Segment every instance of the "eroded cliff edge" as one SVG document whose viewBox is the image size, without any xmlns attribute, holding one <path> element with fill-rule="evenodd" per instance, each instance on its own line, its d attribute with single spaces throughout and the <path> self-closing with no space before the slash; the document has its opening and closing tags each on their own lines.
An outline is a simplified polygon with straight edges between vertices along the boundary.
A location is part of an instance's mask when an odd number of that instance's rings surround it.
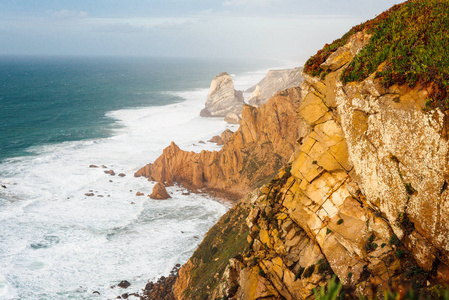
<svg viewBox="0 0 449 300">
<path fill-rule="evenodd" d="M 273 180 L 245 198 L 212 228 L 187 264 L 183 266 L 173 291 L 176 299 L 213 299 L 220 297 L 231 299 L 304 299 L 312 297 L 312 288 L 322 285 L 333 273 L 345 284 L 348 293 L 371 294 L 373 284 L 383 288 L 395 283 L 402 284 L 408 283 L 418 289 L 449 282 L 449 235 L 448 166 L 447 113 L 439 108 L 429 108 L 429 97 L 434 91 L 432 85 L 418 83 L 412 87 L 402 84 L 386 84 L 374 73 L 361 81 L 343 84 L 340 78 L 346 67 L 369 42 L 372 35 L 364 30 L 358 30 L 318 66 L 322 69 L 321 78 L 304 74 L 305 81 L 302 87 L 302 100 L 297 111 L 306 132 L 290 160 Z M 216 269 L 212 262 L 227 260 L 227 265 Z M 239 233 L 228 241 L 229 234 L 237 229 Z"/>
<path fill-rule="evenodd" d="M 268 103 L 258 108 L 247 105 L 243 107 L 241 124 L 238 130 L 233 134 L 220 151 L 203 151 L 199 153 L 184 151 L 172 142 L 170 146 L 164 149 L 162 154 L 155 162 L 144 167 L 136 173 L 136 176 L 144 176 L 154 181 L 162 182 L 168 185 L 172 185 L 176 182 L 194 190 L 203 189 L 216 192 L 234 199 L 239 199 L 256 187 L 260 187 L 268 178 L 273 177 L 288 160 L 301 133 L 300 121 L 295 111 L 299 105 L 300 97 L 300 88 L 292 88 L 274 96 Z"/>
</svg>

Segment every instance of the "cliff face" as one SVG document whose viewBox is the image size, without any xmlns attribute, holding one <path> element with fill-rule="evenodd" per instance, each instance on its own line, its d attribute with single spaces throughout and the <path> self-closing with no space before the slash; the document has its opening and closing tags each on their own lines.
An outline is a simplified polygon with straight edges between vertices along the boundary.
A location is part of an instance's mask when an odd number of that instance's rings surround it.
<svg viewBox="0 0 449 300">
<path fill-rule="evenodd" d="M 249 98 L 248 101 L 250 105 L 257 106 L 267 103 L 270 98 L 280 91 L 287 89 L 291 87 L 299 86 L 303 83 L 303 78 L 301 74 L 303 68 L 298 68 L 283 70 L 270 70 L 266 76 L 255 86 L 246 91 L 252 93 Z"/>
<path fill-rule="evenodd" d="M 280 93 L 271 99 L 269 103 L 259 108 L 255 108 L 247 105 L 243 106 L 241 126 L 226 143 L 220 151 L 202 151 L 198 153 L 183 151 L 174 143 L 163 150 L 163 154 L 153 163 L 146 166 L 137 172 L 135 176 L 144 176 L 154 181 L 165 182 L 166 185 L 171 185 L 177 182 L 195 190 L 200 189 L 222 192 L 236 197 L 241 197 L 256 187 L 262 184 L 266 178 L 274 176 L 279 169 L 290 157 L 300 133 L 300 121 L 295 112 L 299 104 L 300 94 L 300 88 L 292 88 L 287 91 Z"/>
<path fill-rule="evenodd" d="M 212 299 L 223 297 L 230 299 L 304 299 L 312 297 L 312 288 L 319 286 L 334 273 L 348 288 L 347 292 L 370 294 L 372 284 L 385 288 L 388 284 L 409 282 L 416 288 L 449 281 L 449 215 L 448 166 L 447 116 L 438 109 L 430 110 L 425 105 L 428 94 L 426 88 L 418 84 L 414 87 L 392 85 L 386 88 L 374 74 L 359 82 L 343 84 L 339 78 L 344 69 L 369 41 L 371 36 L 362 31 L 355 34 L 320 66 L 324 72 L 321 79 L 304 74 L 305 80 L 302 86 L 302 98 L 298 111 L 304 133 L 288 164 L 281 170 L 277 177 L 242 201 L 249 211 L 246 216 L 248 248 L 241 251 L 230 251 L 226 257 L 231 260 L 225 269 L 215 274 L 214 283 L 204 289 L 190 280 L 200 268 L 207 269 L 207 262 L 196 264 L 189 263 L 182 268 L 174 289 L 177 299 L 195 299 L 191 291 L 202 291 Z M 194 255 L 209 248 L 213 239 L 200 245 Z M 220 222 L 210 231 L 225 230 L 232 228 Z M 234 209 L 228 212 L 230 218 L 244 215 L 243 211 Z M 232 243 L 220 243 L 221 252 L 231 248 Z M 211 261 L 217 259 L 212 252 Z"/>
</svg>

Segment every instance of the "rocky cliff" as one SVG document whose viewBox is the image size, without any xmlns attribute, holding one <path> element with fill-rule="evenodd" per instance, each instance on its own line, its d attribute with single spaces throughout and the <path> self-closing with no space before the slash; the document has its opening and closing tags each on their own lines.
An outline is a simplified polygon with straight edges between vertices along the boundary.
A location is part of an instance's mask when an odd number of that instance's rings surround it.
<svg viewBox="0 0 449 300">
<path fill-rule="evenodd" d="M 244 102 L 243 93 L 234 89 L 234 84 L 231 77 L 228 73 L 224 72 L 218 75 L 212 80 L 204 109 L 200 113 L 201 116 L 206 117 L 228 117 L 229 120 L 238 119 L 238 117 L 241 113 Z"/>
<path fill-rule="evenodd" d="M 168 185 L 172 185 L 176 182 L 194 190 L 203 189 L 219 192 L 235 199 L 239 198 L 266 181 L 266 179 L 275 175 L 281 166 L 287 162 L 301 133 L 299 129 L 300 120 L 295 112 L 299 104 L 300 94 L 300 88 L 292 88 L 276 95 L 266 104 L 259 108 L 246 105 L 243 107 L 241 124 L 238 130 L 226 142 L 220 151 L 203 151 L 199 153 L 183 151 L 173 141 L 170 146 L 164 149 L 162 154 L 155 162 L 144 167 L 135 174 L 135 176 L 144 176 L 154 181 L 162 182 Z"/>
<path fill-rule="evenodd" d="M 249 104 L 255 106 L 259 106 L 267 102 L 272 97 L 277 93 L 283 90 L 287 89 L 291 87 L 299 86 L 303 83 L 303 78 L 301 74 L 303 68 L 298 68 L 282 70 L 270 70 L 266 76 L 257 84 L 251 88 L 246 91 L 252 93 L 248 99 Z"/>
<path fill-rule="evenodd" d="M 424 11 L 430 16 L 438 10 L 449 12 L 448 2 L 434 1 L 409 1 L 381 15 L 376 19 L 352 30 L 349 34 L 317 53 L 306 65 L 305 81 L 302 86 L 302 99 L 297 111 L 302 134 L 290 160 L 272 181 L 251 193 L 225 215 L 208 233 L 187 264 L 182 267 L 173 290 L 176 299 L 305 299 L 313 297 L 312 289 L 322 284 L 334 274 L 343 282 L 347 295 L 371 295 L 392 285 L 410 285 L 431 295 L 438 288 L 431 288 L 449 282 L 449 223 L 448 158 L 449 152 L 447 115 L 445 109 L 432 104 L 436 87 L 417 75 L 415 84 L 405 84 L 405 80 L 392 81 L 382 75 L 393 73 L 393 78 L 401 78 L 387 56 L 366 76 L 348 81 L 348 68 L 375 43 L 377 31 L 401 19 L 404 13 L 408 18 Z M 415 28 L 417 23 L 406 23 Z M 449 78 L 447 72 L 441 78 Z"/>
</svg>

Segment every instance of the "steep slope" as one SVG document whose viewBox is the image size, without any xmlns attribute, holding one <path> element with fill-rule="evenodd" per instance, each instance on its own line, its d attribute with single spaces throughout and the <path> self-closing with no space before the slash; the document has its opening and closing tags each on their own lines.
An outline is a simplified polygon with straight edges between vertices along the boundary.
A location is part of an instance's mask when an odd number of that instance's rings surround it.
<svg viewBox="0 0 449 300">
<path fill-rule="evenodd" d="M 266 104 L 259 108 L 255 108 L 247 105 L 243 107 L 241 126 L 225 144 L 220 151 L 203 151 L 199 153 L 183 151 L 174 143 L 163 150 L 163 154 L 153 163 L 146 166 L 137 172 L 135 176 L 144 176 L 154 181 L 163 182 L 167 185 L 171 185 L 177 182 L 194 190 L 201 189 L 223 193 L 236 199 L 241 197 L 256 187 L 261 185 L 268 178 L 274 176 L 279 169 L 289 158 L 299 137 L 299 119 L 295 112 L 299 104 L 300 88 L 292 88 L 287 91 L 279 93 Z"/>
<path fill-rule="evenodd" d="M 436 284 L 449 283 L 449 217 L 448 164 L 449 146 L 447 137 L 448 119 L 440 98 L 433 98 L 436 89 L 442 94 L 443 88 L 417 75 L 418 80 L 411 85 L 396 75 L 389 80 L 389 75 L 399 70 L 391 64 L 391 73 L 385 73 L 385 67 L 394 57 L 386 56 L 368 76 L 360 76 L 354 81 L 346 77 L 357 59 L 365 54 L 364 50 L 374 43 L 377 30 L 395 22 L 405 22 L 407 16 L 419 15 L 426 19 L 426 28 L 432 28 L 441 18 L 434 18 L 433 12 L 449 11 L 449 1 L 421 1 L 407 2 L 354 29 L 346 36 L 322 50 L 306 64 L 301 103 L 297 111 L 306 132 L 288 163 L 273 180 L 244 199 L 241 204 L 249 209 L 246 219 L 248 248 L 233 255 L 225 269 L 217 273 L 213 285 L 203 287 L 190 279 L 200 269 L 213 273 L 214 267 L 204 262 L 200 265 L 188 264 L 182 268 L 174 290 L 177 299 L 215 299 L 221 297 L 228 299 L 306 299 L 312 297 L 312 288 L 319 286 L 334 274 L 343 282 L 347 293 L 371 295 L 377 288 L 384 289 L 393 284 L 410 284 L 417 289 L 427 289 Z M 448 79 L 447 63 L 431 76 L 443 82 Z M 194 257 L 208 249 L 213 241 L 208 234 L 195 253 Z M 231 230 L 232 226 L 220 223 L 212 228 L 211 232 Z M 243 211 L 231 210 L 226 218 L 241 217 Z M 226 251 L 233 243 L 221 243 L 219 251 Z M 412 22 L 406 22 L 405 30 L 416 25 Z M 429 59 L 427 66 L 435 62 Z M 212 261 L 218 258 L 212 254 Z"/>
</svg>

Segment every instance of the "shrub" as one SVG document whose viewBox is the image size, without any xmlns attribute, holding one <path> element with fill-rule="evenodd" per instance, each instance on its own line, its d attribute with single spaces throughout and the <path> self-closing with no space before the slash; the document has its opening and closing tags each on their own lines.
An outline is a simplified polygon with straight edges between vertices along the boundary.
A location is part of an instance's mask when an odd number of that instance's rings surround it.
<svg viewBox="0 0 449 300">
<path fill-rule="evenodd" d="M 310 278 L 313 273 L 315 269 L 315 265 L 313 263 L 312 265 L 308 267 L 304 270 L 303 274 L 302 274 L 304 278 Z"/>
</svg>

